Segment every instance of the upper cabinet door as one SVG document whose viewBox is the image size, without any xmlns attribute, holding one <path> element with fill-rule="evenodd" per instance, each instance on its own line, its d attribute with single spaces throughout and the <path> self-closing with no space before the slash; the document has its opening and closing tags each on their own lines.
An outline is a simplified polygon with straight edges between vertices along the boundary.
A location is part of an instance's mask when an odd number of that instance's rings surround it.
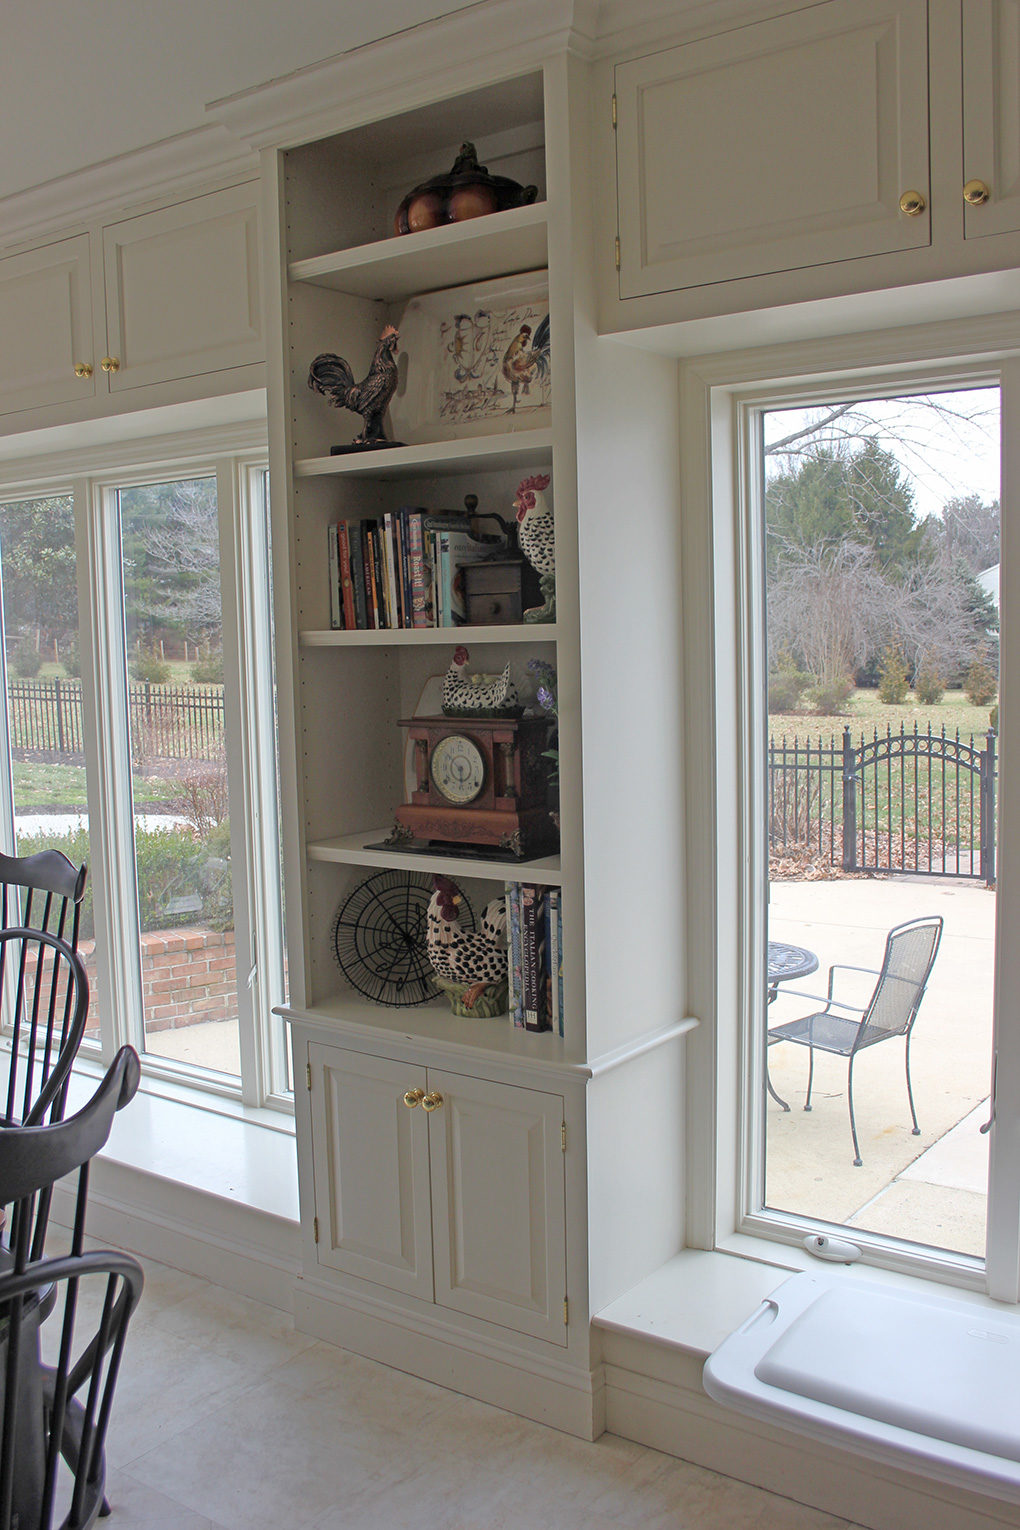
<svg viewBox="0 0 1020 1530">
<path fill-rule="evenodd" d="M 964 0 L 963 13 L 964 158 L 963 169 L 965 186 L 980 181 L 988 191 L 987 201 L 965 205 L 965 235 L 968 239 L 1020 229 L 1020 0 Z M 974 187 L 974 195 L 982 196 L 981 187 Z"/>
<path fill-rule="evenodd" d="M 0 414 L 71 401 L 87 400 L 95 394 L 88 235 L 82 235 L 0 261 Z M 75 374 L 76 365 L 84 369 L 81 377 Z"/>
<path fill-rule="evenodd" d="M 444 1073 L 428 1068 L 429 1089 L 440 1094 L 443 1103 L 429 1117 L 432 1196 L 435 1298 L 438 1304 L 538 1338 L 565 1345 L 565 1193 L 561 1133 L 563 1118 L 563 1097 L 525 1088 Z"/>
<path fill-rule="evenodd" d="M 107 334 L 111 391 L 213 372 L 264 360 L 260 296 L 256 186 L 248 183 L 107 226 L 103 231 Z"/>
<path fill-rule="evenodd" d="M 930 243 L 928 117 L 927 16 L 925 0 L 830 0 L 818 5 L 621 65 L 616 68 L 620 273 L 620 295 L 624 298 L 922 246 Z M 901 194 L 920 192 L 926 209 L 913 217 L 900 210 Z"/>
</svg>

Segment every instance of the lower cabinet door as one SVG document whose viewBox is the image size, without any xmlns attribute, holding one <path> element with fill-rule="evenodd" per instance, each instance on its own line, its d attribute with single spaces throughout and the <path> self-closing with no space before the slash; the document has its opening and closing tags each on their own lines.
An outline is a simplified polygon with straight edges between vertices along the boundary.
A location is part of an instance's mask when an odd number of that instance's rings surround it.
<svg viewBox="0 0 1020 1530">
<path fill-rule="evenodd" d="M 429 1114 L 435 1296 L 437 1304 L 544 1340 L 566 1344 L 565 1307 L 566 1281 L 564 1172 L 562 1147 L 563 1101 L 561 1096 L 428 1069 L 429 1101 L 441 1100 Z"/>
<path fill-rule="evenodd" d="M 425 1068 L 315 1044 L 308 1048 L 312 1074 L 311 1105 L 314 1192 L 318 1228 L 317 1263 L 432 1301 L 433 1295 L 429 1176 L 429 1122 L 421 1108 L 405 1105 L 405 1093 L 425 1094 Z"/>
</svg>

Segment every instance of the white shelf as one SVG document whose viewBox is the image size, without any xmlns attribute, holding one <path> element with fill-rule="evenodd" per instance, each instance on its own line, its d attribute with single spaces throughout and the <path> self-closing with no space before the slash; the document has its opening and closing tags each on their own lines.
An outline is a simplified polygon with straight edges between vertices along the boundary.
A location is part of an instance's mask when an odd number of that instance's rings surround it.
<svg viewBox="0 0 1020 1530">
<path fill-rule="evenodd" d="M 457 877 L 504 881 L 521 881 L 558 886 L 563 882 L 559 855 L 523 861 L 485 860 L 467 856 L 435 855 L 426 852 L 412 853 L 373 848 L 385 840 L 390 832 L 389 826 L 352 835 L 308 843 L 307 852 L 310 859 L 316 861 L 436 873 Z"/>
<path fill-rule="evenodd" d="M 368 298 L 395 302 L 422 293 L 547 267 L 547 210 L 544 202 L 471 220 L 292 262 L 288 268 L 289 279 Z"/>
<path fill-rule="evenodd" d="M 345 1033 L 377 1042 L 380 1035 L 406 1042 L 426 1041 L 431 1049 L 461 1053 L 470 1048 L 473 1057 L 488 1057 L 586 1077 L 591 1069 L 566 1059 L 563 1039 L 551 1032 L 533 1033 L 512 1025 L 508 1015 L 480 1019 L 454 1016 L 445 997 L 424 1005 L 393 1008 L 374 1003 L 349 989 L 304 1010 L 285 1006 L 276 1011 L 288 1020 L 318 1024 L 333 1031 L 342 1028 Z"/>
<path fill-rule="evenodd" d="M 459 438 L 455 440 L 394 447 L 350 454 L 299 459 L 294 463 L 294 473 L 297 478 L 335 475 L 392 480 L 426 475 L 450 476 L 470 470 L 489 471 L 543 464 L 552 458 L 552 432 L 547 428 L 501 434 Z"/>
<path fill-rule="evenodd" d="M 527 625 L 485 625 L 445 627 L 418 629 L 305 629 L 299 634 L 302 647 L 338 647 L 381 646 L 416 647 L 424 645 L 446 646 L 456 641 L 477 645 L 490 643 L 505 644 L 552 642 L 558 637 L 556 623 L 536 623 Z"/>
</svg>

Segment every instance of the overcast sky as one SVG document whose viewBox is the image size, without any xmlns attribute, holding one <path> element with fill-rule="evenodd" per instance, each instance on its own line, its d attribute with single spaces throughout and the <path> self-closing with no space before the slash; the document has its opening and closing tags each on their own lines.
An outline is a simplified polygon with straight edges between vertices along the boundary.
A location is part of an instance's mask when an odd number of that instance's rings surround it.
<svg viewBox="0 0 1020 1530">
<path fill-rule="evenodd" d="M 868 433 L 876 435 L 883 446 L 897 457 L 914 489 L 917 514 L 925 516 L 938 513 L 945 501 L 976 492 L 985 502 L 999 498 L 1000 471 L 999 448 L 999 395 L 997 387 L 933 395 L 942 407 L 940 412 L 906 398 L 871 401 L 855 406 L 855 417 L 874 422 Z M 765 445 L 785 437 L 828 412 L 825 408 L 772 411 L 765 416 Z M 767 457 L 766 471 L 769 476 L 790 464 L 790 459 Z M 832 428 L 846 429 L 846 416 Z"/>
</svg>

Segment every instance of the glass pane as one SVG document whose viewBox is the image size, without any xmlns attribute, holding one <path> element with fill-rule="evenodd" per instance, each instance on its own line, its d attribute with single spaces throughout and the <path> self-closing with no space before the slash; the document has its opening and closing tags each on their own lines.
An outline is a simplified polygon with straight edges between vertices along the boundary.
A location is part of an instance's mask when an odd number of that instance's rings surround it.
<svg viewBox="0 0 1020 1530">
<path fill-rule="evenodd" d="M 48 849 L 59 849 L 76 865 L 89 862 L 89 827 L 86 782 L 73 500 L 66 494 L 0 504 L 0 562 L 15 849 L 20 857 Z M 99 1034 L 91 882 L 87 886 L 78 943 L 90 978 L 91 1000 L 87 1037 L 96 1042 Z"/>
<path fill-rule="evenodd" d="M 770 858 L 766 992 L 763 996 L 766 1065 L 764 1202 L 771 1208 L 965 1254 L 984 1256 L 988 1164 L 987 1139 L 978 1132 L 989 1112 L 995 905 L 999 514 L 997 389 L 891 400 L 825 403 L 810 411 L 776 411 L 763 417 L 768 672 L 766 779 Z"/>
<path fill-rule="evenodd" d="M 237 1076 L 240 1070 L 233 900 L 231 882 L 219 550 L 215 478 L 203 478 L 121 489 L 120 493 L 128 680 L 128 711 L 143 992 L 144 1047 L 148 1053 Z"/>
</svg>

